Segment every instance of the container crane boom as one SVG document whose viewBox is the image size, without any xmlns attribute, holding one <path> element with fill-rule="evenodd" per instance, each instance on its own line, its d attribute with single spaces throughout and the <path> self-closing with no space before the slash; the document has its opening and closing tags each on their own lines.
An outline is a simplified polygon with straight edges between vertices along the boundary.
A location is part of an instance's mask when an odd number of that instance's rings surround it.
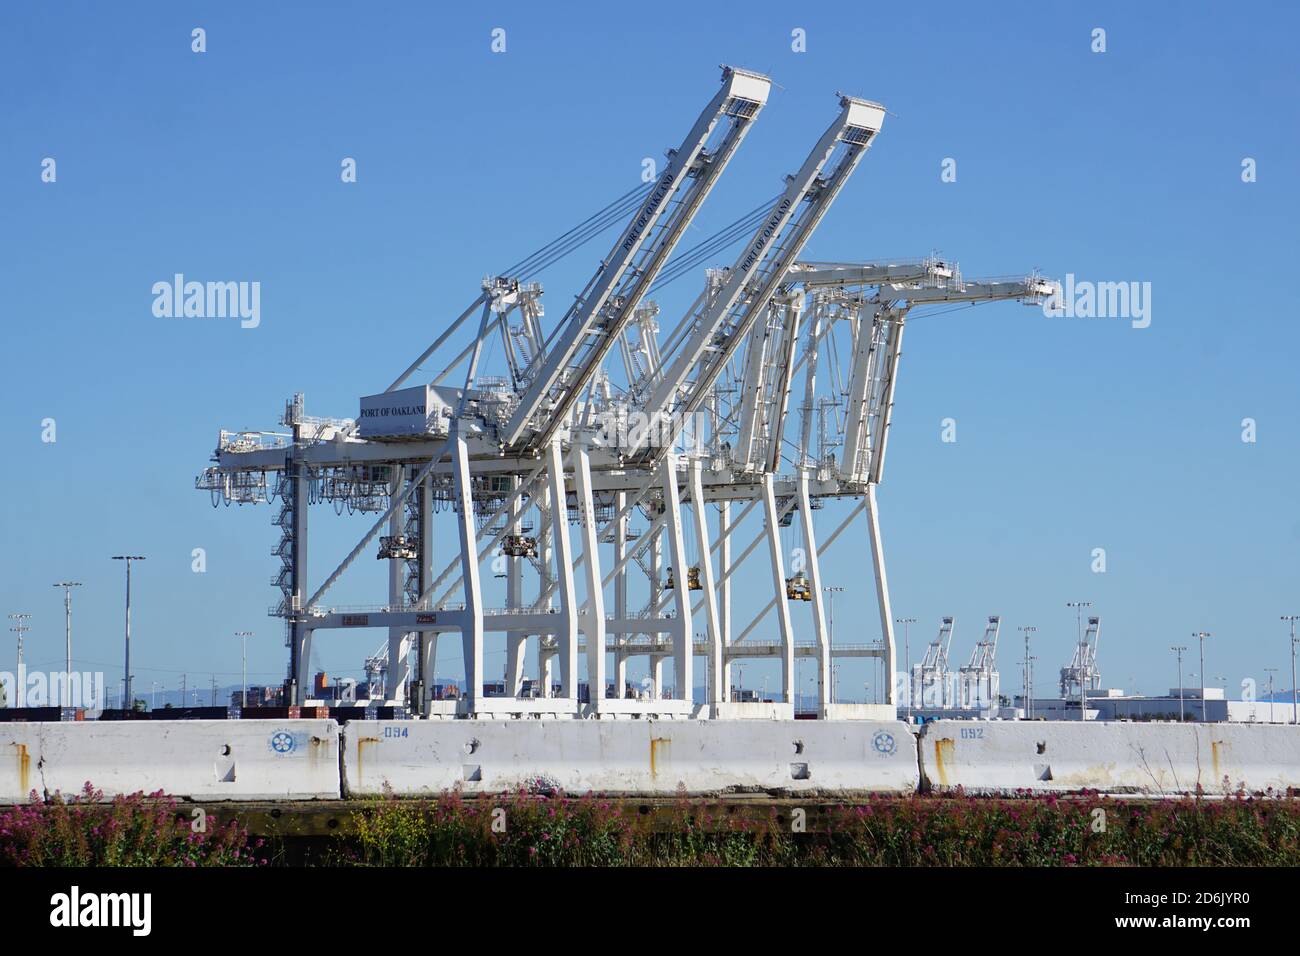
<svg viewBox="0 0 1300 956">
<path fill-rule="evenodd" d="M 722 88 L 707 106 L 679 147 L 669 153 L 669 163 L 584 290 L 559 325 L 553 341 L 537 357 L 526 390 L 499 437 L 503 446 L 543 447 L 564 422 L 565 417 L 631 319 L 636 308 L 703 203 L 766 102 L 771 80 L 759 74 L 724 66 Z M 731 123 L 713 151 L 706 149 L 715 127 L 725 116 Z M 526 434 L 534 427 L 538 432 L 525 442 Z"/>
<path fill-rule="evenodd" d="M 863 315 L 853 354 L 846 410 L 847 415 L 841 470 L 845 479 L 851 482 L 881 482 L 902 340 L 907 313 L 916 306 L 940 303 L 1015 300 L 1031 303 L 1040 302 L 1054 290 L 1055 284 L 1035 275 L 1021 280 L 992 282 L 955 280 L 951 283 L 917 287 L 893 283 L 882 284 L 875 299 L 877 308 L 873 316 Z"/>
<path fill-rule="evenodd" d="M 841 113 L 822 136 L 796 175 L 789 177 L 786 190 L 728 272 L 716 295 L 702 297 L 696 309 L 683 320 L 682 326 L 693 330 L 654 382 L 646 402 L 645 412 L 651 423 L 670 418 L 670 429 L 676 433 L 687 415 L 696 410 L 758 318 L 767 314 L 768 306 L 805 245 L 881 128 L 885 111 L 879 104 L 841 95 Z M 823 171 L 841 145 L 838 159 L 824 176 Z"/>
</svg>

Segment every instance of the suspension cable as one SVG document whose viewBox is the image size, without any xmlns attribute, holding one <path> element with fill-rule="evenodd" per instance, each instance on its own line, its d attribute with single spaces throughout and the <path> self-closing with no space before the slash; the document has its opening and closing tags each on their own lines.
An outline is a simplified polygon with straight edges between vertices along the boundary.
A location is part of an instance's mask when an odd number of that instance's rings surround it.
<svg viewBox="0 0 1300 956">
<path fill-rule="evenodd" d="M 648 294 L 652 294 L 693 270 L 718 252 L 732 245 L 751 231 L 775 206 L 780 197 L 776 196 L 758 206 L 689 249 L 674 257 L 649 289 Z"/>
<path fill-rule="evenodd" d="M 622 211 L 624 206 L 631 204 L 635 196 L 635 204 L 639 205 L 643 196 L 648 192 L 653 184 L 643 183 L 625 193 L 564 233 L 544 245 L 525 258 L 498 273 L 504 275 L 513 275 L 533 266 L 537 262 L 554 253 L 557 248 L 572 240 L 574 236 L 590 227 L 593 222 L 608 215 L 614 210 Z"/>
</svg>

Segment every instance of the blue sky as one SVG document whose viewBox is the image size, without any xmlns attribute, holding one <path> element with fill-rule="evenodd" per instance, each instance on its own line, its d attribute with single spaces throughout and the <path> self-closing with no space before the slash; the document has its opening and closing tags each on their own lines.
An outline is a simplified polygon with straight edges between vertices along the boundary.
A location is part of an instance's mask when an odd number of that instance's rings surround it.
<svg viewBox="0 0 1300 956">
<path fill-rule="evenodd" d="M 966 658 L 988 613 L 1004 615 L 1003 687 L 1019 690 L 1017 625 L 1036 624 L 1039 689 L 1067 662 L 1075 628 L 1066 600 L 1092 600 L 1103 621 L 1100 658 L 1105 684 L 1156 691 L 1176 682 L 1172 645 L 1209 630 L 1207 676 L 1266 681 L 1264 667 L 1289 668 L 1282 613 L 1300 612 L 1300 437 L 1295 309 L 1286 287 L 1299 254 L 1294 6 L 1080 4 L 744 5 L 481 5 L 469 12 L 432 4 L 49 4 L 8 6 L 0 17 L 0 262 L 4 262 L 0 506 L 0 610 L 32 613 L 27 662 L 52 667 L 62 660 L 61 578 L 78 578 L 75 636 L 77 664 L 121 676 L 122 551 L 149 555 L 135 577 L 135 686 L 238 677 L 238 630 L 251 629 L 250 678 L 278 683 L 286 660 L 269 580 L 277 569 L 270 509 L 214 509 L 192 486 L 223 428 L 274 428 L 285 398 L 303 390 L 310 414 L 355 416 L 357 396 L 382 389 L 477 293 L 481 276 L 521 257 L 637 182 L 641 160 L 675 144 L 715 89 L 720 62 L 763 71 L 777 82 L 766 110 L 698 220 L 704 236 L 773 194 L 833 116 L 837 89 L 883 102 L 891 111 L 882 134 L 805 253 L 811 259 L 866 260 L 943 252 L 969 276 L 1043 273 L 1152 284 L 1152 323 L 1054 318 L 1012 303 L 919 318 L 909 328 L 881 504 L 896 614 L 915 616 L 914 657 L 945 613 L 958 617 L 954 656 Z M 179 272 L 201 279 L 254 279 L 262 284 L 261 326 L 154 318 L 150 286 Z M 844 539 L 823 560 L 827 581 L 847 587 L 836 605 L 838 640 L 878 637 L 864 540 Z M 318 640 L 318 663 L 332 673 L 355 673 L 383 636 L 377 631 Z M 321 511 L 312 534 L 316 572 L 331 568 L 363 526 Z M 601 254 L 595 244 L 545 276 L 554 319 Z M 382 568 L 366 567 L 339 599 L 373 601 Z M 685 307 L 695 287 L 682 281 L 664 304 Z M 358 183 L 340 183 L 342 158 L 357 159 Z M 492 28 L 507 30 L 507 53 L 489 51 Z M 940 442 L 940 420 L 957 419 L 957 442 Z M 207 53 L 191 52 L 192 28 L 207 30 Z M 193 548 L 207 550 L 207 573 L 191 572 Z M 41 182 L 43 158 L 57 160 L 57 182 Z M 1107 572 L 1092 573 L 1093 548 L 1106 548 Z M 957 160 L 957 182 L 940 181 L 943 159 Z M 1241 182 L 1245 157 L 1257 161 L 1258 182 Z M 1257 442 L 1241 441 L 1243 418 L 1256 420 Z M 806 30 L 807 52 L 790 50 L 794 28 Z M 1096 27 L 1106 29 L 1106 53 L 1090 51 Z M 846 663 L 842 687 L 870 678 Z M 45 418 L 56 419 L 57 442 L 41 441 Z"/>
</svg>

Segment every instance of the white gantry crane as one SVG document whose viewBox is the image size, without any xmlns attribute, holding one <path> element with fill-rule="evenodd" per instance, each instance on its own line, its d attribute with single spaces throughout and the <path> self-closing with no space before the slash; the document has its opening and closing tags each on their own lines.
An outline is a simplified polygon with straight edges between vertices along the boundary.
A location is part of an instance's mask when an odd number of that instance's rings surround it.
<svg viewBox="0 0 1300 956">
<path fill-rule="evenodd" d="M 806 262 L 799 256 L 881 130 L 884 107 L 840 94 L 836 116 L 777 194 L 686 250 L 677 248 L 769 98 L 767 77 L 726 67 L 719 88 L 653 182 L 634 188 L 520 262 L 483 279 L 479 295 L 458 316 L 438 321 L 437 337 L 385 390 L 362 396 L 356 418 L 308 417 L 301 394 L 288 401 L 279 432 L 221 432 L 212 464 L 195 482 L 216 504 L 272 502 L 279 534 L 276 614 L 286 620 L 291 700 L 307 698 L 312 635 L 322 629 L 386 628 L 388 649 L 370 656 L 387 700 L 427 717 L 792 717 L 796 656 L 816 661 L 820 716 L 885 716 L 896 704 L 892 685 L 883 705 L 835 705 L 830 696 L 833 657 L 882 658 L 886 674 L 895 672 L 893 627 L 876 498 L 896 388 L 903 328 L 910 314 L 929 306 L 1043 299 L 1056 287 L 1035 275 L 1009 282 L 964 282 L 956 266 L 938 257 L 888 263 Z M 831 642 L 820 558 L 864 514 L 880 616 L 880 641 Z M 616 226 L 618 238 L 548 334 L 539 274 Z M 313 507 L 366 516 L 369 528 L 326 576 L 308 576 L 308 516 Z M 367 551 L 386 563 L 387 599 L 363 607 L 331 604 L 330 590 Z M 770 703 L 732 702 L 731 665 L 758 656 L 777 660 L 781 682 Z M 457 701 L 430 699 L 440 637 L 458 636 L 465 675 Z M 670 312 L 654 294 L 703 268 L 704 286 L 685 312 Z M 736 572 L 757 553 L 768 586 L 738 594 Z M 646 660 L 650 693 L 629 692 L 629 661 Z M 818 529 L 818 511 L 838 498 L 851 502 L 830 530 Z M 502 673 L 486 674 L 486 641 L 505 646 Z M 730 266 L 716 267 L 717 256 L 737 245 L 741 250 Z M 705 702 L 693 699 L 700 657 Z"/>
<path fill-rule="evenodd" d="M 999 616 L 989 616 L 983 637 L 976 645 L 968 662 L 958 670 L 958 706 L 963 709 L 996 710 L 999 698 L 1000 676 L 996 666 L 996 652 L 1001 620 Z"/>
<path fill-rule="evenodd" d="M 1087 627 L 1080 643 L 1076 643 L 1070 663 L 1066 666 L 1061 668 L 1059 686 L 1062 700 L 1078 700 L 1081 695 L 1081 688 L 1088 690 L 1099 690 L 1101 686 L 1101 677 L 1097 664 L 1097 651 L 1100 624 L 1099 617 L 1091 616 L 1087 618 Z"/>
<path fill-rule="evenodd" d="M 948 668 L 948 658 L 953 635 L 954 617 L 942 617 L 937 637 L 928 644 L 923 661 L 913 666 L 911 675 L 913 700 L 918 702 L 922 709 L 947 709 L 953 707 Z"/>
</svg>

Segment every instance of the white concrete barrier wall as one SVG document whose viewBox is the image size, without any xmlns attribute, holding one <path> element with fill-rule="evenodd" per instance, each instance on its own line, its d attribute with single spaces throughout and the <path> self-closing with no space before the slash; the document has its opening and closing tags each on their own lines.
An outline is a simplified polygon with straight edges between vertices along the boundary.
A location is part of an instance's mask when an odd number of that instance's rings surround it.
<svg viewBox="0 0 1300 956">
<path fill-rule="evenodd" d="M 1300 728 L 1279 725 L 938 721 L 926 725 L 920 741 L 920 769 L 915 737 L 901 721 L 564 721 L 352 721 L 341 731 L 333 720 L 0 723 L 0 803 L 24 802 L 29 794 L 78 793 L 87 781 L 107 795 L 159 791 L 194 800 L 321 799 L 392 791 L 402 795 L 430 795 L 459 786 L 467 793 L 505 791 L 541 783 L 573 793 L 654 794 L 765 791 L 792 793 L 913 792 L 924 777 L 935 789 L 996 793 L 1088 790 L 1172 796 L 1201 788 L 1205 793 L 1300 789 Z"/>
<path fill-rule="evenodd" d="M 334 720 L 209 720 L 205 721 L 126 721 L 38 723 L 0 723 L 0 803 L 26 802 L 32 789 L 42 796 L 59 791 L 66 795 L 78 793 L 88 781 L 107 796 L 161 790 L 172 796 L 202 800 L 305 799 L 340 797 L 339 726 Z"/>
<path fill-rule="evenodd" d="M 1089 789 L 1103 792 L 1166 795 L 1195 792 L 1198 786 L 1207 794 L 1224 794 L 1243 788 L 1250 792 L 1300 787 L 1300 728 L 1281 725 L 1145 723 L 1133 722 L 1000 722 L 941 720 L 926 724 L 920 742 L 922 771 L 929 784 L 939 790 L 963 789 L 977 793 L 1007 793 L 1017 790 L 1044 792 Z"/>
<path fill-rule="evenodd" d="M 834 792 L 914 792 L 920 782 L 915 738 L 903 722 L 833 721 L 533 720 L 525 721 L 350 721 L 344 725 L 344 790 L 347 795 L 379 794 L 386 789 L 403 796 L 430 795 L 457 787 L 468 793 L 508 791 L 542 782 L 570 793 L 672 794 L 683 788 L 692 795 L 727 791 Z"/>
</svg>

